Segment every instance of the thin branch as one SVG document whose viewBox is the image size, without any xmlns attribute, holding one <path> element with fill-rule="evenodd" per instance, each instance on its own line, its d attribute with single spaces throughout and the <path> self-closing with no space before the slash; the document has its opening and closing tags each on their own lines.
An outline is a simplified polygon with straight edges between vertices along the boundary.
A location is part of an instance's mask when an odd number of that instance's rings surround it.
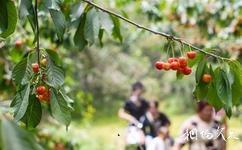
<svg viewBox="0 0 242 150">
<path fill-rule="evenodd" d="M 162 32 L 155 31 L 146 27 L 143 26 L 131 20 L 126 18 L 121 15 L 107 9 L 96 4 L 97 3 L 92 2 L 89 0 L 81 0 L 84 2 L 102 11 L 112 15 L 116 17 L 137 27 L 138 28 L 148 31 L 154 34 L 159 35 L 168 39 L 169 40 L 171 40 L 179 42 L 190 47 L 207 55 L 209 55 L 218 59 L 224 60 L 231 61 L 229 58 L 225 58 L 209 52 L 203 50 L 182 39 L 166 33 Z"/>
<path fill-rule="evenodd" d="M 38 16 L 38 0 L 35 0 L 35 14 L 36 28 L 36 39 L 37 37 L 36 41 L 37 39 L 37 44 L 36 48 L 38 57 L 37 60 L 38 65 L 40 66 L 40 44 L 39 43 L 40 37 L 39 33 L 40 35 L 39 31 L 39 27 Z"/>
</svg>

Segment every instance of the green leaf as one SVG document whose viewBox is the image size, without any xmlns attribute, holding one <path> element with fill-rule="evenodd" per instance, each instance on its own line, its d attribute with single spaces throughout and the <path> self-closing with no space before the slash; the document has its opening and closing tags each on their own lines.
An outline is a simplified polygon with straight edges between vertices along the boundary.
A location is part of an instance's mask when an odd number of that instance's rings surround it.
<svg viewBox="0 0 242 150">
<path fill-rule="evenodd" d="M 17 83 L 15 84 L 21 84 L 23 85 L 28 83 L 31 78 L 32 74 L 31 66 L 32 65 L 28 64 L 28 58 L 25 58 L 19 62 L 14 68 L 12 72 L 12 76 L 13 80 Z"/>
<path fill-rule="evenodd" d="M 184 75 L 185 74 L 182 74 L 176 73 L 176 76 L 178 80 L 179 80 L 183 79 Z"/>
<path fill-rule="evenodd" d="M 102 41 L 104 30 L 105 29 L 100 29 L 98 37 L 99 37 L 99 42 L 101 46 L 102 48 L 103 46 L 103 42 Z"/>
<path fill-rule="evenodd" d="M 15 30 L 17 22 L 17 11 L 13 1 L 9 0 L 0 0 L 0 31 L 0 37 L 5 38 L 12 34 Z"/>
<path fill-rule="evenodd" d="M 112 22 L 113 20 L 113 25 L 114 25 L 112 34 L 114 38 L 118 38 L 120 41 L 121 43 L 123 40 L 123 38 L 121 34 L 120 28 L 120 24 L 119 19 L 113 16 L 111 16 Z"/>
<path fill-rule="evenodd" d="M 101 29 L 103 29 L 110 35 L 111 35 L 114 27 L 114 25 L 112 21 L 112 20 L 108 14 L 103 12 L 99 12 L 99 17 L 100 21 Z"/>
<path fill-rule="evenodd" d="M 242 82 L 240 78 L 242 74 L 241 67 L 240 63 L 238 62 L 233 62 L 229 64 L 230 66 L 231 72 L 233 72 L 234 76 L 234 81 L 231 87 L 232 89 L 232 100 L 234 105 L 238 105 L 240 101 L 240 100 L 242 97 Z"/>
<path fill-rule="evenodd" d="M 98 13 L 96 9 L 91 9 L 91 10 L 87 12 L 86 19 L 84 27 L 84 36 L 87 41 L 88 41 L 89 45 L 91 45 L 96 41 L 94 40 L 98 39 L 98 35 L 100 27 L 99 17 Z"/>
<path fill-rule="evenodd" d="M 36 26 L 35 14 L 34 7 L 33 8 L 32 0 L 21 0 L 20 7 L 20 19 L 24 19 L 23 18 L 27 17 L 29 21 L 33 31 L 35 32 Z"/>
<path fill-rule="evenodd" d="M 22 120 L 25 124 L 27 128 L 33 128 L 37 126 L 41 120 L 42 114 L 41 104 L 38 99 L 37 99 L 35 95 L 31 95 L 29 98 L 29 104 L 26 112 L 23 118 L 22 119 Z"/>
<path fill-rule="evenodd" d="M 53 87 L 57 88 L 61 87 L 64 83 L 64 74 L 63 70 L 54 63 L 50 57 L 47 57 L 47 69 L 46 74 L 47 72 L 47 80 L 45 82 L 49 85 Z"/>
<path fill-rule="evenodd" d="M 63 98 L 62 94 L 59 93 L 56 89 L 52 89 L 51 92 L 51 97 L 50 104 L 51 112 L 54 118 L 60 122 L 61 123 L 66 124 L 64 125 L 69 126 L 69 125 L 71 121 L 71 110 L 72 110 L 68 105 L 67 101 Z"/>
<path fill-rule="evenodd" d="M 80 17 L 80 22 L 78 27 L 74 36 L 74 42 L 76 46 L 77 46 L 82 50 L 87 44 L 87 42 L 84 36 L 84 27 L 86 19 L 86 13 L 83 13 Z"/>
<path fill-rule="evenodd" d="M 197 67 L 196 72 L 196 83 L 199 83 L 200 82 L 206 66 L 206 61 L 200 61 Z"/>
<path fill-rule="evenodd" d="M 214 85 L 212 85 L 208 88 L 208 92 L 207 99 L 209 104 L 214 106 L 215 110 L 218 111 L 223 107 L 223 103 L 221 102 L 219 96 L 218 98 L 217 92 Z"/>
<path fill-rule="evenodd" d="M 61 60 L 60 60 L 59 56 L 56 51 L 48 49 L 45 50 L 52 61 L 54 61 L 55 64 L 59 64 Z"/>
<path fill-rule="evenodd" d="M 57 34 L 59 39 L 63 39 L 62 38 L 65 32 L 66 24 L 65 17 L 61 11 L 59 10 L 53 9 L 49 9 L 50 14 L 51 16 L 56 29 Z"/>
<path fill-rule="evenodd" d="M 218 96 L 223 103 L 224 104 L 228 106 L 228 107 L 232 107 L 232 93 L 230 84 L 227 76 L 225 72 L 219 68 L 218 67 L 215 71 L 216 88 Z"/>
<path fill-rule="evenodd" d="M 19 121 L 23 117 L 27 110 L 27 108 L 29 104 L 30 87 L 30 83 L 26 85 L 22 87 L 23 88 L 19 91 L 18 91 L 13 100 L 10 106 L 14 108 L 14 114 L 15 120 Z"/>
<path fill-rule="evenodd" d="M 3 119 L 2 122 L 1 131 L 2 131 L 1 135 L 2 139 L 2 146 L 3 150 L 43 150 L 43 148 L 39 145 L 35 139 L 35 137 L 29 132 L 17 126 L 16 124 L 5 119 Z"/>
</svg>

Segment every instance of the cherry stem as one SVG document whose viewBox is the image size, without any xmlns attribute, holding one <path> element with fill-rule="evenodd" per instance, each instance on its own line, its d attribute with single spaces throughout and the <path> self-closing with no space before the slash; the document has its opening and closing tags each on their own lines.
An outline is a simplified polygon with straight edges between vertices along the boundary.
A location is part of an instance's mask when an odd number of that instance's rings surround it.
<svg viewBox="0 0 242 150">
<path fill-rule="evenodd" d="M 207 55 L 209 55 L 218 59 L 225 61 L 232 61 L 231 59 L 219 56 L 215 54 L 211 53 L 199 48 L 184 40 L 180 38 L 163 32 L 159 32 L 143 26 L 131 20 L 126 18 L 121 15 L 107 9 L 98 5 L 95 3 L 89 0 L 81 0 L 84 2 L 102 11 L 118 18 L 123 20 L 123 21 L 127 22 L 132 25 L 136 26 L 136 27 L 147 31 L 160 36 L 165 37 L 170 40 L 179 42 L 192 48 L 195 50 L 199 51 Z"/>
<path fill-rule="evenodd" d="M 40 45 L 40 41 L 39 43 L 40 37 L 39 29 L 38 14 L 38 0 L 35 0 L 35 14 L 36 28 L 36 36 L 37 44 L 36 48 L 38 57 L 37 60 L 38 65 L 40 66 L 40 47 L 39 49 Z"/>
</svg>

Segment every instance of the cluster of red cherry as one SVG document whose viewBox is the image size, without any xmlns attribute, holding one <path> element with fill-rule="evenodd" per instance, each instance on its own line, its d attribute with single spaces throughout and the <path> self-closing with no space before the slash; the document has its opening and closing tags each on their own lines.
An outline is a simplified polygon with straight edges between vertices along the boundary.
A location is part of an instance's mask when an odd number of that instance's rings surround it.
<svg viewBox="0 0 242 150">
<path fill-rule="evenodd" d="M 169 70 L 173 70 L 177 71 L 178 74 L 181 74 L 188 75 L 192 73 L 192 69 L 191 68 L 187 66 L 187 58 L 189 59 L 192 59 L 196 57 L 196 52 L 192 51 L 191 52 L 187 52 L 187 57 L 186 59 L 185 57 L 175 58 L 169 58 L 167 62 L 158 61 L 155 63 L 155 67 L 159 70 L 163 70 L 167 71 Z"/>
<path fill-rule="evenodd" d="M 36 96 L 40 102 L 43 102 L 48 103 L 50 99 L 50 87 L 49 89 L 47 85 L 40 85 L 42 86 L 38 86 L 36 89 L 37 96 L 36 94 Z M 33 72 L 37 74 L 38 72 L 39 74 L 40 67 L 38 63 L 34 63 L 33 62 L 32 67 Z M 43 60 L 42 58 L 41 65 L 44 67 L 46 67 L 47 63 L 47 61 L 45 57 Z"/>
</svg>

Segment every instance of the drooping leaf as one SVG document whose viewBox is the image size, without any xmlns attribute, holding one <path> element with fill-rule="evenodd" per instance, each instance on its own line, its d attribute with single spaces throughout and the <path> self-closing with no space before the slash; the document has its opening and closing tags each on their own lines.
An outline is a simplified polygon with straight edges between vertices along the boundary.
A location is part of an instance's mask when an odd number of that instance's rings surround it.
<svg viewBox="0 0 242 150">
<path fill-rule="evenodd" d="M 15 123 L 11 122 L 4 118 L 2 121 L 1 132 L 1 137 L 5 137 L 3 138 L 2 139 L 2 149 L 5 150 L 43 150 L 43 148 L 39 145 L 35 139 L 35 137 L 29 132 L 17 126 Z"/>
<path fill-rule="evenodd" d="M 63 36 L 65 32 L 66 24 L 65 17 L 61 11 L 59 10 L 53 9 L 49 9 L 49 11 L 51 15 L 51 17 L 55 26 L 57 34 L 60 40 L 61 39 L 62 39 Z"/>
<path fill-rule="evenodd" d="M 23 84 L 21 85 L 27 84 L 30 79 L 32 75 L 31 66 L 32 65 L 28 64 L 28 58 L 25 58 L 19 62 L 14 68 L 12 73 L 12 77 L 14 81 L 18 84 Z"/>
<path fill-rule="evenodd" d="M 61 94 L 55 89 L 52 89 L 51 92 L 51 99 L 50 103 L 51 113 L 56 120 L 57 120 L 61 123 L 65 124 L 66 126 L 70 126 L 69 125 L 71 121 L 71 110 L 72 110 L 68 105 L 68 104 Z"/>
<path fill-rule="evenodd" d="M 42 114 L 41 104 L 38 99 L 37 99 L 35 95 L 31 95 L 29 98 L 29 104 L 26 112 L 23 118 L 22 119 L 22 120 L 25 124 L 27 128 L 33 128 L 37 126 L 41 120 Z"/>
<path fill-rule="evenodd" d="M 35 14 L 34 7 L 32 1 L 33 0 L 21 0 L 20 7 L 20 18 L 23 19 L 26 17 L 28 18 L 28 22 L 29 21 L 33 31 L 35 32 L 36 27 L 36 23 Z"/>
<path fill-rule="evenodd" d="M 111 18 L 108 14 L 103 12 L 99 12 L 98 14 L 99 14 L 100 23 L 101 29 L 103 29 L 110 35 L 111 35 L 114 27 L 114 25 Z"/>
<path fill-rule="evenodd" d="M 50 57 L 47 57 L 47 72 L 46 70 L 47 76 L 47 80 L 45 82 L 49 85 L 53 87 L 57 88 L 61 87 L 64 83 L 64 71 L 58 66 L 54 63 Z"/>
<path fill-rule="evenodd" d="M 59 64 L 61 60 L 60 60 L 59 56 L 56 51 L 48 49 L 45 49 L 45 50 L 50 58 L 55 64 Z"/>
<path fill-rule="evenodd" d="M 15 30 L 18 18 L 17 15 L 17 11 L 13 1 L 9 0 L 0 0 L 0 32 L 0 37 L 5 38 L 12 34 Z"/>
<path fill-rule="evenodd" d="M 121 43 L 123 41 L 123 39 L 120 29 L 120 23 L 119 19 L 113 16 L 111 16 L 111 18 L 113 22 L 114 27 L 113 28 L 112 35 L 114 38 L 118 38 Z"/>
<path fill-rule="evenodd" d="M 230 66 L 231 72 L 233 72 L 234 77 L 234 81 L 231 87 L 232 89 L 232 100 L 234 105 L 238 105 L 240 101 L 240 100 L 242 97 L 242 83 L 241 79 L 240 79 L 242 75 L 242 71 L 241 66 L 239 62 L 233 62 L 229 64 Z"/>
<path fill-rule="evenodd" d="M 89 45 L 92 45 L 98 37 L 100 26 L 99 17 L 98 13 L 96 9 L 91 9 L 91 10 L 87 12 L 86 19 L 84 27 L 84 36 L 86 40 L 87 40 Z"/>
<path fill-rule="evenodd" d="M 27 110 L 27 108 L 29 104 L 30 87 L 30 83 L 26 85 L 22 87 L 23 88 L 19 91 L 18 91 L 13 100 L 10 106 L 14 108 L 14 114 L 15 120 L 19 121 L 25 114 Z"/>
<path fill-rule="evenodd" d="M 78 27 L 74 36 L 74 42 L 76 46 L 77 46 L 82 50 L 87 44 L 87 42 L 84 36 L 84 27 L 86 19 L 86 13 L 83 13 L 80 17 L 80 22 Z"/>
<path fill-rule="evenodd" d="M 232 95 L 231 86 L 230 86 L 228 78 L 225 72 L 219 68 L 218 67 L 215 71 L 216 88 L 218 96 L 223 103 L 224 104 L 229 107 L 232 107 Z"/>
</svg>

